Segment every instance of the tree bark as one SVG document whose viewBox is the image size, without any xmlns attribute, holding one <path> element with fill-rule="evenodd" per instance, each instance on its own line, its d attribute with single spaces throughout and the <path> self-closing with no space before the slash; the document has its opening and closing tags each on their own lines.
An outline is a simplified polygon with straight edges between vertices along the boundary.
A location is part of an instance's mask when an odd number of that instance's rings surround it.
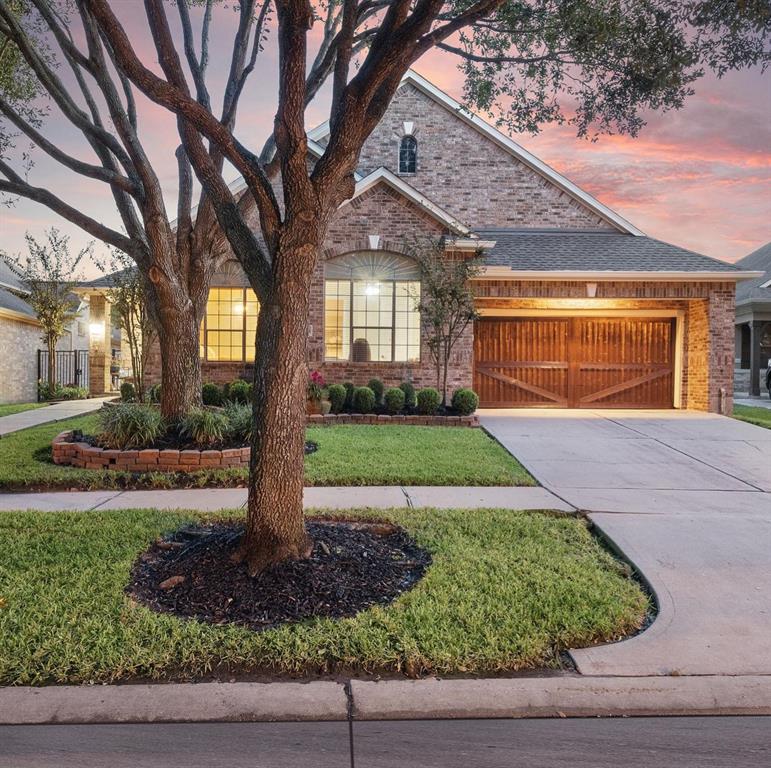
<svg viewBox="0 0 771 768">
<path fill-rule="evenodd" d="M 49 335 L 47 339 L 48 358 L 47 373 L 49 391 L 49 396 L 53 396 L 56 386 L 56 339 Z"/>
<path fill-rule="evenodd" d="M 159 340 L 161 356 L 161 412 L 166 421 L 172 423 L 176 422 L 193 408 L 202 405 L 201 394 L 202 383 L 199 344 L 199 334 L 200 318 L 190 301 L 181 307 L 165 307 L 158 312 L 158 320 L 160 327 Z"/>
<path fill-rule="evenodd" d="M 277 272 L 290 272 L 284 268 L 288 262 L 292 272 L 276 279 L 262 301 L 257 333 L 254 375 L 253 427 L 246 534 L 235 559 L 245 561 L 251 576 L 282 560 L 306 558 L 311 554 L 312 542 L 306 532 L 303 511 L 304 457 L 308 371 L 306 358 L 309 288 L 315 255 L 285 253 L 275 259 Z M 310 246 L 301 246 L 299 250 L 316 249 Z"/>
</svg>

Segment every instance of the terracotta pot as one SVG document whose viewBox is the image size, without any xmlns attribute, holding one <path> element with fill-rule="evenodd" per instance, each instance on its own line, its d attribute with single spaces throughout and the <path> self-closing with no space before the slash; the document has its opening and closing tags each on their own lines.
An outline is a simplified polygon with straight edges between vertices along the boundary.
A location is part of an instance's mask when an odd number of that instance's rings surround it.
<svg viewBox="0 0 771 768">
<path fill-rule="evenodd" d="M 307 415 L 318 415 L 322 413 L 321 408 L 321 404 L 319 400 L 308 399 L 306 402 L 306 409 Z"/>
</svg>

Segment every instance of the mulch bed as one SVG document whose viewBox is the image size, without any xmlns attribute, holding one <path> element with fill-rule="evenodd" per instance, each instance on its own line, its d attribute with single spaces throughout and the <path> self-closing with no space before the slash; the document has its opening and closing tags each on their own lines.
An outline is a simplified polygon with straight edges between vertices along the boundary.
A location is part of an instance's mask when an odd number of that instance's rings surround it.
<svg viewBox="0 0 771 768">
<path fill-rule="evenodd" d="M 230 558 L 243 532 L 243 525 L 220 523 L 185 527 L 155 542 L 135 563 L 126 592 L 134 599 L 156 611 L 216 624 L 239 624 L 258 631 L 315 617 L 339 618 L 352 616 L 371 606 L 389 604 L 418 582 L 431 562 L 431 554 L 416 545 L 403 529 L 388 523 L 313 520 L 307 523 L 308 532 L 315 542 L 309 559 L 281 563 L 251 578 L 244 565 L 231 562 Z"/>
<path fill-rule="evenodd" d="M 180 435 L 177 431 L 171 429 L 157 440 L 148 445 L 142 446 L 138 450 L 150 449 L 167 450 L 220 450 L 249 447 L 249 442 L 227 440 L 217 442 L 204 446 L 199 445 Z M 86 443 L 95 447 L 106 447 L 97 435 L 88 435 L 79 430 L 73 430 L 73 440 Z M 306 455 L 313 453 L 318 449 L 318 444 L 313 441 L 305 441 L 304 451 Z"/>
</svg>

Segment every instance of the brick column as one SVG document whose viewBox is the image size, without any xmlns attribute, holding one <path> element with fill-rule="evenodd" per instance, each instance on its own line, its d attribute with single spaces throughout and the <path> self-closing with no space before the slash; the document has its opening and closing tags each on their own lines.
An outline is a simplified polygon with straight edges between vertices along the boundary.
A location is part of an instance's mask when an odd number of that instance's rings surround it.
<svg viewBox="0 0 771 768">
<path fill-rule="evenodd" d="M 91 395 L 102 395 L 112 392 L 112 384 L 110 371 L 111 361 L 111 305 L 106 296 L 99 294 L 92 294 L 90 298 L 89 317 L 89 389 Z"/>
</svg>

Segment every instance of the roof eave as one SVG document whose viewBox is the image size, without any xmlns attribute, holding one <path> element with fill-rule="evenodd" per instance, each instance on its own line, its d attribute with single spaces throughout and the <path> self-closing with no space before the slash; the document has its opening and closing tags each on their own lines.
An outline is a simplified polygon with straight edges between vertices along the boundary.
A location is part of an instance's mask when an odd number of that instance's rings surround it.
<svg viewBox="0 0 771 768">
<path fill-rule="evenodd" d="M 480 280 L 502 280 L 555 281 L 595 281 L 640 280 L 660 282 L 691 280 L 714 282 L 733 282 L 756 278 L 758 274 L 754 272 L 730 271 L 640 271 L 618 270 L 515 270 L 509 267 L 493 266 L 489 265 L 481 268 L 480 273 L 473 279 Z"/>
<path fill-rule="evenodd" d="M 458 235 L 468 237 L 472 235 L 471 230 L 442 208 L 423 195 L 402 179 L 386 168 L 382 166 L 357 182 L 353 196 L 347 199 L 339 206 L 338 210 L 350 204 L 361 195 L 381 182 L 386 184 L 401 194 Z"/>
</svg>

